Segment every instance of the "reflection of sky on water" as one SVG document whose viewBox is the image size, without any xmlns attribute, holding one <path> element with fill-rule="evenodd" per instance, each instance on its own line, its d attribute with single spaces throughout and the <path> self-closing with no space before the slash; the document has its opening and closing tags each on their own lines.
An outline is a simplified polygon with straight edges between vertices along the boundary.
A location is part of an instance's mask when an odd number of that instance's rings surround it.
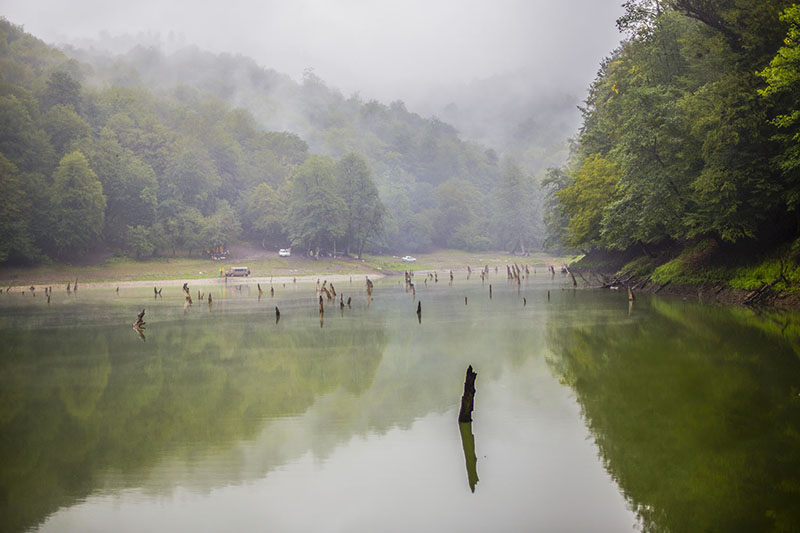
<svg viewBox="0 0 800 533">
<path fill-rule="evenodd" d="M 798 456 L 789 439 L 798 419 L 786 393 L 798 374 L 796 317 L 690 304 L 642 295 L 631 308 L 624 293 L 564 290 L 558 277 L 532 279 L 519 290 L 493 278 L 494 299 L 480 280 L 418 284 L 417 300 L 393 279 L 378 282 L 369 307 L 362 283 L 339 284 L 337 292 L 353 297 L 352 309 L 329 308 L 320 330 L 313 285 L 277 291 L 274 299 L 236 288 L 183 312 L 183 300 L 172 295 L 154 301 L 151 288 L 116 297 L 83 288 L 79 298 L 54 297 L 55 307 L 16 294 L 0 300 L 0 330 L 11 336 L 0 359 L 0 441 L 8 444 L 0 482 L 9 495 L 5 509 L 21 512 L 17 524 L 42 524 L 46 530 L 206 530 L 231 529 L 364 530 L 631 529 L 638 513 L 646 528 L 698 518 L 713 523 L 735 511 L 740 519 L 764 520 L 760 501 L 777 501 L 785 519 L 792 520 L 781 482 L 792 483 Z M 479 482 L 472 495 L 456 413 L 468 363 L 478 372 L 473 432 Z M 753 503 L 729 509 L 705 504 L 699 516 L 684 500 L 687 485 L 694 487 L 698 501 L 716 502 L 718 495 L 737 494 Z M 147 306 L 147 343 L 141 343 L 129 325 L 142 306 Z M 751 413 L 774 412 L 783 426 Z M 422 321 L 417 322 L 416 301 L 423 301 Z M 274 305 L 281 306 L 281 321 L 275 324 Z M 696 470 L 697 460 L 717 470 Z M 717 466 L 714 457 L 735 458 Z"/>
<path fill-rule="evenodd" d="M 581 420 L 579 408 L 568 391 L 551 378 L 542 358 L 533 356 L 521 367 L 483 384 L 479 373 L 474 429 L 480 481 L 474 494 L 468 489 L 455 406 L 442 413 L 430 414 L 414 421 L 409 428 L 355 436 L 321 456 L 314 453 L 316 435 L 308 430 L 320 419 L 331 420 L 330 431 L 336 433 L 343 428 L 330 409 L 339 404 L 333 397 L 322 397 L 301 417 L 269 421 L 259 437 L 220 455 L 212 455 L 190 464 L 167 462 L 154 469 L 144 489 L 115 491 L 90 497 L 85 502 L 54 514 L 43 527 L 45 531 L 80 529 L 91 523 L 121 531 L 161 530 L 169 523 L 169 528 L 198 531 L 267 529 L 278 531 L 302 530 L 378 531 L 425 530 L 628 530 L 636 521 L 597 458 L 597 452 Z M 165 491 L 148 492 L 147 485 L 172 487 Z M 335 440 L 342 435 L 321 435 Z"/>
</svg>

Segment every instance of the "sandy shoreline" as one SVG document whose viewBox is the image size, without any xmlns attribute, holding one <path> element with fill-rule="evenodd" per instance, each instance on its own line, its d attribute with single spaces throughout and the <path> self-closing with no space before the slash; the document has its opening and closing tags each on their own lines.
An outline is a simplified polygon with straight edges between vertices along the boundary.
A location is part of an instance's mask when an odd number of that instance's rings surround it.
<svg viewBox="0 0 800 533">
<path fill-rule="evenodd" d="M 296 284 L 314 283 L 318 280 L 322 281 L 326 280 L 330 283 L 355 282 L 364 283 L 365 274 L 321 274 L 319 275 L 237 277 L 223 278 L 219 277 L 207 278 L 192 278 L 184 280 L 135 280 L 121 281 L 83 282 L 79 281 L 79 288 L 118 288 L 167 287 L 181 287 L 186 281 L 191 286 L 227 286 L 242 284 L 249 284 L 254 285 L 260 283 L 264 289 L 271 284 L 275 285 L 292 284 L 296 278 Z M 46 286 L 52 286 L 54 291 L 65 289 L 67 285 L 57 284 L 10 285 L 11 291 L 18 290 L 27 290 L 31 285 L 38 291 L 43 291 Z M 383 278 L 385 274 L 368 274 L 371 281 Z"/>
</svg>

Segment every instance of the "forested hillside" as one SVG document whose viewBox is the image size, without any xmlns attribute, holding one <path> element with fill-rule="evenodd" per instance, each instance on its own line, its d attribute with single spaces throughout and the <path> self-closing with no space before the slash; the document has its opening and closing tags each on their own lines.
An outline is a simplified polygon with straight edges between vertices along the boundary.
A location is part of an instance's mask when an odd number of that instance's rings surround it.
<svg viewBox="0 0 800 533">
<path fill-rule="evenodd" d="M 685 263 L 704 255 L 746 255 L 752 260 L 769 251 L 794 244 L 792 255 L 800 253 L 797 241 L 800 216 L 800 7 L 787 0 L 740 1 L 726 0 L 628 0 L 618 26 L 628 37 L 604 62 L 585 103 L 583 124 L 568 166 L 550 172 L 551 195 L 547 220 L 550 237 L 585 250 L 636 250 L 648 258 L 665 248 L 693 248 L 693 252 L 670 266 L 675 271 L 687 267 Z M 781 269 L 772 277 L 786 274 Z"/>
<path fill-rule="evenodd" d="M 415 251 L 441 246 L 469 249 L 503 248 L 520 252 L 540 243 L 539 191 L 532 177 L 491 149 L 462 141 L 453 127 L 437 119 L 419 117 L 398 101 L 389 105 L 343 96 L 308 70 L 301 85 L 244 57 L 219 56 L 191 49 L 167 56 L 156 50 L 139 48 L 116 58 L 70 49 L 71 58 L 4 20 L 0 24 L 0 75 L 2 196 L 0 261 L 23 262 L 72 258 L 91 250 L 106 249 L 139 257 L 171 253 L 196 253 L 247 239 L 271 248 L 292 245 L 304 251 L 339 249 L 356 255 L 365 250 Z"/>
</svg>

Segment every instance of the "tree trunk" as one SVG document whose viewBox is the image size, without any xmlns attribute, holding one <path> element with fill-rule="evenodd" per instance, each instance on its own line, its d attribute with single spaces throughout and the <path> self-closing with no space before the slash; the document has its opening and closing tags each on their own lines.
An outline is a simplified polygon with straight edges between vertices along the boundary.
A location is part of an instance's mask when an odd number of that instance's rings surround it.
<svg viewBox="0 0 800 533">
<path fill-rule="evenodd" d="M 472 413 L 474 405 L 475 381 L 477 374 L 473 369 L 471 365 L 469 365 L 466 373 L 466 377 L 464 385 L 464 392 L 461 401 L 461 406 L 458 421 L 462 423 L 467 422 L 472 422 Z"/>
</svg>

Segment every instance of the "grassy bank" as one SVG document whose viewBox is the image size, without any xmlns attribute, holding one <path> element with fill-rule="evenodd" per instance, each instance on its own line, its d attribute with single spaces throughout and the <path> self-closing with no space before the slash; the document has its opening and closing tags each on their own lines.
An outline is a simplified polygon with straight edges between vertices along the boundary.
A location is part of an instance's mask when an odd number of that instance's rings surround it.
<svg viewBox="0 0 800 533">
<path fill-rule="evenodd" d="M 699 293 L 706 289 L 726 300 L 747 303 L 758 301 L 786 301 L 796 305 L 800 300 L 800 241 L 762 253 L 744 253 L 739 249 L 727 248 L 712 240 L 706 239 L 680 247 L 663 250 L 650 255 L 627 252 L 613 253 L 595 251 L 571 265 L 577 270 L 601 272 L 607 275 L 611 281 L 637 287 L 641 290 L 661 290 L 669 286 L 668 292 L 684 292 Z"/>
<path fill-rule="evenodd" d="M 512 256 L 503 252 L 472 253 L 453 250 L 444 250 L 418 256 L 416 262 L 410 263 L 403 262 L 400 257 L 388 255 L 365 255 L 362 260 L 351 258 L 322 259 L 318 260 L 297 255 L 285 258 L 272 254 L 267 257 L 242 257 L 220 262 L 205 258 L 177 257 L 167 257 L 138 260 L 128 258 L 112 257 L 89 264 L 74 265 L 62 263 L 29 267 L 0 267 L 0 286 L 23 286 L 43 284 L 64 284 L 77 278 L 81 282 L 139 281 L 158 280 L 185 280 L 217 277 L 221 267 L 248 266 L 253 277 L 286 276 L 299 276 L 317 274 L 392 274 L 410 270 L 465 270 L 469 264 L 474 270 L 485 265 L 502 267 L 515 262 L 531 265 L 560 264 L 575 260 L 577 256 L 563 257 L 539 253 L 524 257 Z"/>
</svg>

